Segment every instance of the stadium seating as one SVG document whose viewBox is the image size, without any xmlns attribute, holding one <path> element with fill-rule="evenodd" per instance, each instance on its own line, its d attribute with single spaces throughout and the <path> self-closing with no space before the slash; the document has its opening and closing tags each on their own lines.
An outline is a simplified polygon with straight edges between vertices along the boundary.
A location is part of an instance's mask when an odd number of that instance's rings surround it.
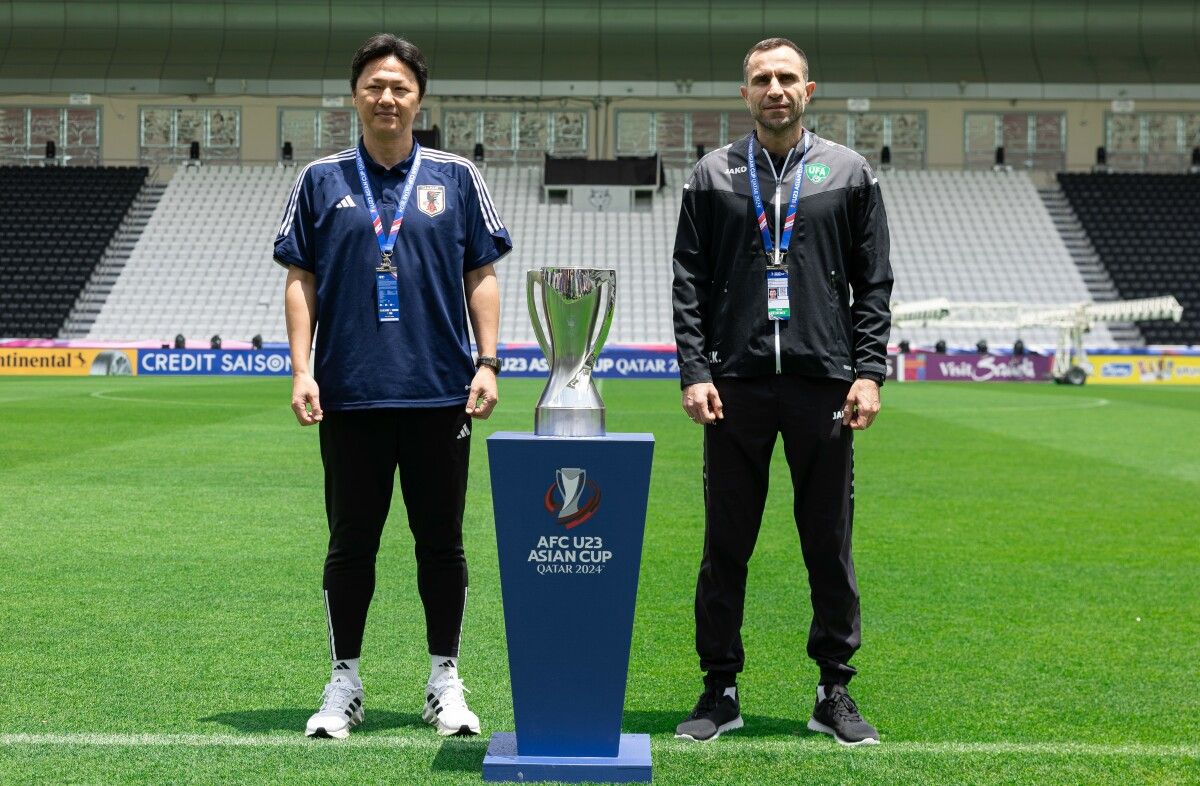
<svg viewBox="0 0 1200 786">
<path fill-rule="evenodd" d="M 169 339 L 181 332 L 191 340 L 216 334 L 243 341 L 258 333 L 267 341 L 286 341 L 282 302 L 284 271 L 271 262 L 271 242 L 298 170 L 272 167 L 224 166 L 180 169 L 174 176 L 88 336 L 93 339 Z M 516 238 L 516 251 L 497 266 L 502 293 L 502 341 L 534 341 L 527 314 L 524 270 L 549 264 L 615 267 L 619 272 L 618 316 L 610 335 L 610 342 L 672 342 L 669 311 L 670 261 L 682 174 L 678 170 L 650 212 L 617 214 L 579 213 L 564 205 L 540 205 L 541 171 L 539 167 L 490 167 L 484 174 L 502 216 Z"/>
<path fill-rule="evenodd" d="M 272 167 L 222 166 L 177 171 L 90 333 L 93 339 L 169 339 L 179 332 L 194 340 L 216 334 L 241 341 L 259 333 L 268 341 L 286 340 L 282 303 L 283 270 L 270 263 L 271 241 L 297 170 Z M 1041 303 L 1090 301 L 1088 291 L 1029 177 L 1021 172 L 884 172 L 882 182 L 892 230 L 897 301 L 933 298 Z M 527 317 L 525 270 L 550 265 L 612 267 L 618 271 L 618 306 L 609 341 L 623 343 L 673 343 L 670 310 L 671 254 L 685 168 L 668 168 L 665 185 L 648 210 L 625 213 L 591 213 L 541 201 L 541 168 L 492 166 L 484 171 L 491 193 L 516 241 L 516 251 L 498 266 L 502 298 L 502 342 L 531 342 L 535 339 Z M 1018 336 L 1011 330 L 941 330 L 933 327 L 893 332 L 893 340 L 906 338 L 921 346 L 940 340 L 971 347 L 982 337 L 995 347 L 1010 346 Z M 1033 329 L 1019 336 L 1029 345 L 1052 345 L 1058 337 L 1053 329 Z M 1090 346 L 1112 346 L 1114 341 L 1102 325 L 1088 335 Z"/>
<path fill-rule="evenodd" d="M 1157 174 L 1059 174 L 1058 180 L 1122 297 L 1131 298 L 1174 295 L 1185 308 L 1182 322 L 1161 321 L 1138 323 L 1149 344 L 1200 344 L 1200 176 Z"/>
<path fill-rule="evenodd" d="M 94 339 L 113 340 L 156 339 L 166 341 L 181 333 L 190 339 L 207 338 L 213 334 L 244 341 L 259 333 L 267 340 L 287 340 L 283 317 L 283 269 L 272 262 L 272 243 L 284 205 L 297 176 L 297 170 L 270 166 L 182 167 L 175 173 L 87 337 Z"/>
<path fill-rule="evenodd" d="M 502 215 L 512 229 L 516 248 L 499 273 L 502 295 L 502 341 L 531 342 L 535 340 L 527 313 L 525 270 L 553 265 L 610 268 L 617 270 L 617 305 L 609 341 L 615 343 L 673 343 L 670 306 L 671 256 L 685 170 L 667 169 L 667 186 L 655 194 L 651 209 L 645 212 L 599 213 L 576 211 L 568 205 L 540 204 L 541 170 L 537 167 L 491 168 L 485 175 Z"/>
<path fill-rule="evenodd" d="M 0 194 L 5 208 L 0 213 L 0 337 L 25 338 L 54 338 L 148 175 L 147 169 L 127 167 L 0 167 Z"/>
<path fill-rule="evenodd" d="M 892 298 L 900 303 L 943 297 L 953 301 L 1001 301 L 1031 304 L 1091 302 L 1091 296 L 1030 177 L 1024 172 L 960 171 L 897 171 L 881 173 L 880 179 L 892 237 L 892 259 L 896 280 Z M 993 348 L 1010 347 L 1018 337 L 1030 346 L 1056 344 L 1058 333 L 1052 328 L 1026 329 L 1019 335 L 1012 329 L 943 329 L 933 327 L 893 329 L 892 340 L 908 339 L 917 346 L 931 346 L 941 338 L 951 346 L 972 347 L 982 338 Z M 1114 347 L 1115 343 L 1104 325 L 1097 325 L 1087 337 L 1088 346 Z"/>
</svg>

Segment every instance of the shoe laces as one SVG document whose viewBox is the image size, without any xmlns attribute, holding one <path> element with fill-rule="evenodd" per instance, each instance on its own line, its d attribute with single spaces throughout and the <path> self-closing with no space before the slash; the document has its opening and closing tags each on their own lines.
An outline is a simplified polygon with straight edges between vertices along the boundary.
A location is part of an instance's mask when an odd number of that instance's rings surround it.
<svg viewBox="0 0 1200 786">
<path fill-rule="evenodd" d="M 356 689 L 353 685 L 342 680 L 336 680 L 328 683 L 325 687 L 319 712 L 344 712 L 352 700 Z"/>
<path fill-rule="evenodd" d="M 716 708 L 719 698 L 719 694 L 716 688 L 711 689 L 707 689 L 700 695 L 696 705 L 689 719 L 697 719 L 707 714 Z"/>
<path fill-rule="evenodd" d="M 462 680 L 456 676 L 447 675 L 439 678 L 437 682 L 431 684 L 430 688 L 442 709 L 468 709 L 465 699 L 464 692 L 469 693 Z"/>
<path fill-rule="evenodd" d="M 826 699 L 831 702 L 831 711 L 836 717 L 855 722 L 861 722 L 862 718 L 855 703 L 846 691 L 835 691 Z"/>
</svg>

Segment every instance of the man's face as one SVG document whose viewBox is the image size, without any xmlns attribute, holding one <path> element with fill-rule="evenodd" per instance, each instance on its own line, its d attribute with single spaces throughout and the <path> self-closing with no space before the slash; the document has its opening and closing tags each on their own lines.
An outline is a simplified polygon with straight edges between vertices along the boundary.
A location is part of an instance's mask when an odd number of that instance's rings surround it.
<svg viewBox="0 0 1200 786">
<path fill-rule="evenodd" d="M 740 88 L 740 92 L 756 122 L 766 129 L 775 132 L 785 131 L 799 122 L 816 86 L 814 82 L 807 82 L 803 62 L 798 54 L 789 47 L 779 47 L 774 49 L 756 52 L 751 57 L 747 65 L 746 84 Z"/>
<path fill-rule="evenodd" d="M 410 128 L 420 107 L 419 88 L 415 75 L 409 67 L 393 55 L 368 63 L 359 76 L 353 96 L 353 103 L 359 115 L 361 127 L 383 137 L 400 135 Z"/>
</svg>

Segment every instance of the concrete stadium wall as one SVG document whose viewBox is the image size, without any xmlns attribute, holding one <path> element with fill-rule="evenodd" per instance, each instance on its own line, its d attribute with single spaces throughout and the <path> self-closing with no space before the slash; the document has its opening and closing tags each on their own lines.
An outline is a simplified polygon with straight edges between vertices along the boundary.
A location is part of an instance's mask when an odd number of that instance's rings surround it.
<svg viewBox="0 0 1200 786">
<path fill-rule="evenodd" d="M 871 110 L 913 110 L 927 112 L 927 163 L 933 169 L 961 169 L 964 164 L 964 113 L 971 111 L 1008 112 L 1065 111 L 1067 126 L 1067 169 L 1087 170 L 1093 162 L 1096 148 L 1104 143 L 1104 119 L 1111 106 L 1107 100 L 934 100 L 872 99 Z M 232 106 L 241 109 L 241 163 L 265 163 L 277 161 L 279 147 L 278 114 L 280 107 L 322 107 L 319 96 L 206 96 L 140 95 L 92 95 L 92 106 L 101 107 L 101 142 L 103 162 L 112 165 L 138 163 L 138 109 L 143 106 Z M 589 112 L 589 156 L 610 158 L 615 152 L 615 120 L 619 110 L 710 110 L 747 111 L 736 92 L 727 99 L 596 98 Z M 564 105 L 560 99 L 522 101 L 519 97 L 503 100 L 480 97 L 444 97 L 429 95 L 424 103 L 433 123 L 440 123 L 442 109 L 477 108 L 512 110 L 528 108 L 555 108 Z M 69 95 L 0 94 L 0 106 L 68 106 Z M 1137 112 L 1173 111 L 1200 112 L 1200 101 L 1136 101 Z M 820 84 L 812 111 L 846 111 L 844 98 L 821 99 Z M 580 99 L 573 99 L 572 108 L 579 108 Z"/>
</svg>

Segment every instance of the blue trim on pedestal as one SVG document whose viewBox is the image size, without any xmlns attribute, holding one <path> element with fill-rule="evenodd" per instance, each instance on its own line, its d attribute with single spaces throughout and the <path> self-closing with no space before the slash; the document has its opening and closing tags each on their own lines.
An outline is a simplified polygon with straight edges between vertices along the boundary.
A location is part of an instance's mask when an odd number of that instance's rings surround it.
<svg viewBox="0 0 1200 786">
<path fill-rule="evenodd" d="M 559 782 L 648 783 L 652 781 L 650 743 L 649 734 L 621 734 L 618 755 L 614 757 L 523 756 L 517 754 L 516 734 L 512 732 L 496 732 L 492 736 L 483 764 L 483 781 L 488 782 L 526 782 L 555 781 Z"/>
</svg>

